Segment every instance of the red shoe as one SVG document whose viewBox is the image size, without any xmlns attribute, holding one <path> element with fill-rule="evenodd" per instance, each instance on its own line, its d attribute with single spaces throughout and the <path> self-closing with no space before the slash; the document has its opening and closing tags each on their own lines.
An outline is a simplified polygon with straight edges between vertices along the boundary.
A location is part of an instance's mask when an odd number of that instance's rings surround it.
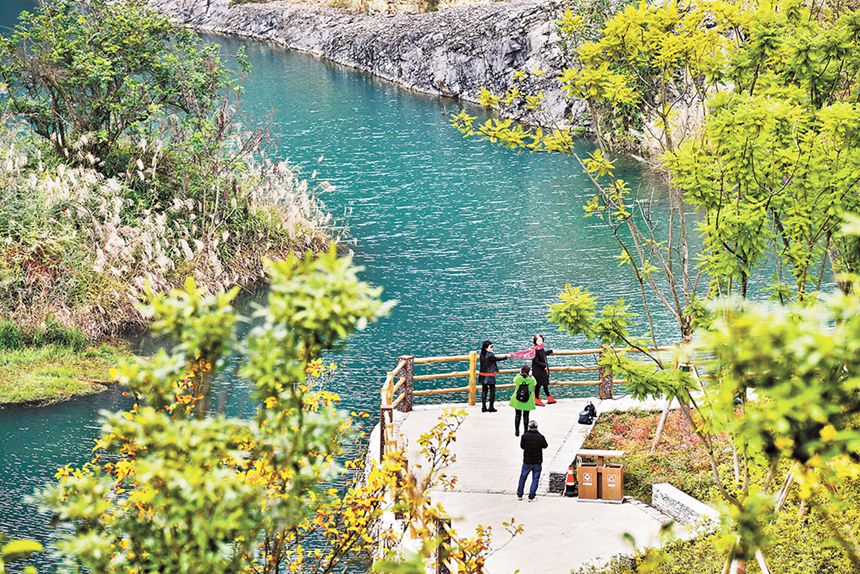
<svg viewBox="0 0 860 574">
<path fill-rule="evenodd" d="M 547 395 L 547 404 L 554 404 L 558 402 L 550 395 Z"/>
<path fill-rule="evenodd" d="M 535 400 L 535 405 L 538 406 L 542 407 L 545 406 L 541 399 L 538 397 L 536 397 Z"/>
</svg>

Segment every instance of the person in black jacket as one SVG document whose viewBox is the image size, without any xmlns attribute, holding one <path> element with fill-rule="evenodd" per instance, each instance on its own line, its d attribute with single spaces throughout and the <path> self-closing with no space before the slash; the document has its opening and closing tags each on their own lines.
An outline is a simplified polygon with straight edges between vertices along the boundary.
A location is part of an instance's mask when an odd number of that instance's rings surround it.
<svg viewBox="0 0 860 574">
<path fill-rule="evenodd" d="M 537 383 L 535 391 L 535 402 L 536 406 L 544 406 L 543 402 L 540 398 L 540 391 L 542 386 L 547 397 L 547 404 L 555 404 L 556 400 L 552 396 L 549 391 L 549 370 L 547 357 L 553 354 L 553 350 L 548 350 L 544 348 L 544 338 L 542 334 L 538 334 L 533 337 L 533 344 L 534 356 L 532 360 L 532 376 L 536 379 Z"/>
<path fill-rule="evenodd" d="M 523 462 L 517 490 L 517 494 L 518 500 L 522 500 L 524 492 L 525 483 L 529 474 L 533 474 L 528 497 L 530 502 L 535 499 L 536 493 L 542 470 L 543 453 L 543 449 L 547 448 L 548 444 L 545 438 L 537 429 L 537 421 L 531 420 L 528 425 L 528 429 L 521 437 L 520 445 L 523 450 Z"/>
<path fill-rule="evenodd" d="M 482 412 L 497 412 L 494 405 L 496 390 L 496 382 L 495 377 L 499 370 L 496 362 L 506 360 L 507 357 L 499 357 L 494 354 L 494 346 L 492 341 L 485 340 L 482 345 L 480 353 L 479 376 L 479 380 L 481 387 Z M 487 408 L 487 400 L 489 392 L 489 408 Z"/>
</svg>

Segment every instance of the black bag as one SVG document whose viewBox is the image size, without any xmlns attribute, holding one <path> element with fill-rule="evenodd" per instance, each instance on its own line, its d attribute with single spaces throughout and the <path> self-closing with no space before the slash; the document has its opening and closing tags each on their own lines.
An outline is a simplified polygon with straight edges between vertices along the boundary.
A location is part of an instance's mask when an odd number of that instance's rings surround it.
<svg viewBox="0 0 860 574">
<path fill-rule="evenodd" d="M 590 401 L 585 407 L 579 414 L 578 423 L 588 425 L 592 425 L 597 415 L 596 409 Z"/>
<path fill-rule="evenodd" d="M 527 382 L 523 382 L 517 386 L 516 395 L 515 397 L 517 401 L 523 402 L 527 402 L 529 398 L 530 394 L 529 390 L 529 386 Z"/>
</svg>

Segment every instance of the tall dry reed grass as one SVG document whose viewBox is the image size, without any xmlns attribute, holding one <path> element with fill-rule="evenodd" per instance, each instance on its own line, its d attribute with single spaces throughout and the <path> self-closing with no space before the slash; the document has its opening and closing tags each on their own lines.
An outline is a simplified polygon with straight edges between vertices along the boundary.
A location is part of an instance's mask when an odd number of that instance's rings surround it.
<svg viewBox="0 0 860 574">
<path fill-rule="evenodd" d="M 321 248 L 328 243 L 329 221 L 317 197 L 325 185 L 312 185 L 287 164 L 270 162 L 252 153 L 244 161 L 242 170 L 214 180 L 212 193 L 164 190 L 163 178 L 157 178 L 159 155 L 141 143 L 141 156 L 125 176 L 106 177 L 97 169 L 99 158 L 82 157 L 73 166 L 57 158 L 18 128 L 0 128 L 0 315 L 26 326 L 52 319 L 83 330 L 91 339 L 114 334 L 145 323 L 136 306 L 147 284 L 157 291 L 172 288 L 191 276 L 204 288 L 214 290 L 255 283 L 265 279 L 264 260 L 284 257 L 289 253 Z M 141 198 L 159 198 L 141 206 Z"/>
</svg>

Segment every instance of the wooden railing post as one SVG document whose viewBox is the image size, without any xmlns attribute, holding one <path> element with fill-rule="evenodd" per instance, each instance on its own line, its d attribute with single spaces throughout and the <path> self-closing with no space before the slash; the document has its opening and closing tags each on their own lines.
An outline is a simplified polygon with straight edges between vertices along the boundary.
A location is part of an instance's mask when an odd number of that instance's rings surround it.
<svg viewBox="0 0 860 574">
<path fill-rule="evenodd" d="M 436 563 L 435 574 L 451 574 L 445 563 L 448 559 L 451 540 L 449 532 L 451 525 L 451 520 L 446 518 L 435 518 L 437 536 L 439 540 L 436 556 Z"/>
<path fill-rule="evenodd" d="M 469 406 L 474 406 L 476 403 L 476 379 L 477 351 L 470 351 L 469 356 L 469 379 L 468 402 Z"/>
<path fill-rule="evenodd" d="M 613 399 L 613 393 L 614 377 L 611 369 L 607 369 L 601 365 L 598 370 L 599 376 L 599 398 L 602 400 Z"/>
<path fill-rule="evenodd" d="M 405 361 L 405 365 L 401 372 L 403 374 L 405 381 L 403 390 L 405 397 L 401 405 L 402 412 L 409 412 L 412 410 L 414 402 L 414 356 L 401 356 L 400 360 Z"/>
<path fill-rule="evenodd" d="M 380 410 L 380 419 L 379 430 L 380 434 L 379 453 L 379 458 L 380 464 L 385 457 L 386 439 L 385 437 L 386 433 L 386 417 L 385 415 L 386 409 L 383 405 Z"/>
<path fill-rule="evenodd" d="M 383 396 L 385 405 L 390 407 L 393 403 L 394 397 L 395 374 L 392 372 L 388 372 L 387 374 L 385 387 Z"/>
<path fill-rule="evenodd" d="M 382 386 L 381 395 L 380 424 L 380 453 L 379 460 L 382 461 L 386 453 L 387 443 L 386 437 L 388 421 L 389 418 L 393 419 L 391 406 L 393 398 L 394 376 L 391 372 L 387 373 L 385 384 Z"/>
</svg>

